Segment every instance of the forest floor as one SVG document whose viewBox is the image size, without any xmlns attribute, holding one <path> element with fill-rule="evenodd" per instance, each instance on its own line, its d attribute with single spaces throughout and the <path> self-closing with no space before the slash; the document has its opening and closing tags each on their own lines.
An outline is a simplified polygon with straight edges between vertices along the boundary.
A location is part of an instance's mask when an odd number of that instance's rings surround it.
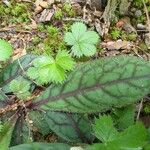
<svg viewBox="0 0 150 150">
<path fill-rule="evenodd" d="M 20 57 L 28 53 L 31 53 L 39 55 L 46 53 L 50 54 L 54 56 L 59 49 L 66 49 L 67 47 L 63 39 L 63 36 L 65 32 L 70 30 L 70 26 L 75 22 L 84 22 L 91 30 L 95 30 L 99 35 L 101 40 L 97 45 L 97 54 L 90 58 L 84 58 L 83 61 L 91 59 L 120 55 L 121 54 L 133 55 L 150 61 L 150 38 L 149 33 L 150 29 L 149 25 L 149 18 L 147 18 L 147 14 L 150 13 L 150 3 L 148 0 L 146 3 L 146 8 L 141 0 L 133 0 L 130 6 L 127 14 L 123 15 L 116 8 L 114 17 L 111 21 L 109 28 L 107 27 L 102 19 L 102 16 L 106 6 L 101 6 L 100 10 L 95 8 L 98 8 L 98 6 L 76 0 L 71 1 L 71 3 L 68 3 L 61 0 L 46 0 L 48 1 L 40 0 L 5 0 L 4 2 L 0 0 L 0 38 L 4 39 L 8 41 L 12 44 L 14 49 L 13 60 L 15 60 Z M 140 118 L 145 122 L 146 126 L 150 126 L 150 103 L 148 99 L 146 99 L 145 102 L 139 104 L 139 108 L 142 104 L 142 108 L 140 114 Z M 50 136 L 51 140 L 57 140 L 57 138 L 54 134 L 54 136 Z M 105 27 L 105 31 L 103 30 Z"/>
</svg>

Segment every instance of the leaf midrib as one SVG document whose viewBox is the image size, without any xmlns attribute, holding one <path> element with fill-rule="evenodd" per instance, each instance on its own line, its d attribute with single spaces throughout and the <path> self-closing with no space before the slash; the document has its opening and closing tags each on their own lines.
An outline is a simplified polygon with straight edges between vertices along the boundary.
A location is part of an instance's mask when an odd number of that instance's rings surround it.
<svg viewBox="0 0 150 150">
<path fill-rule="evenodd" d="M 116 84 L 124 82 L 131 80 L 136 80 L 144 78 L 150 78 L 150 74 L 148 74 L 146 75 L 134 77 L 130 77 L 122 79 L 110 81 L 102 84 L 99 83 L 92 86 L 83 88 L 81 89 L 79 88 L 73 91 L 65 93 L 55 96 L 50 96 L 46 98 L 41 101 L 39 101 L 33 104 L 33 106 L 34 108 L 47 103 L 49 102 L 49 100 L 52 102 L 56 100 L 58 100 L 70 97 L 77 95 L 78 95 L 78 92 L 81 96 L 81 93 L 95 91 L 93 90 L 102 89 L 104 87 L 105 87 L 111 84 Z"/>
</svg>

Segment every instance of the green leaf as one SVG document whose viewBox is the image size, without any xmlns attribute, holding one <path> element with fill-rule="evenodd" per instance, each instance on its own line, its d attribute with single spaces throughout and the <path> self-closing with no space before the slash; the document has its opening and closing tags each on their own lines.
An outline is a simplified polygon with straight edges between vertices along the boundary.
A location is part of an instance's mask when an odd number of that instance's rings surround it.
<svg viewBox="0 0 150 150">
<path fill-rule="evenodd" d="M 97 138 L 104 143 L 106 143 L 110 141 L 112 141 L 117 138 L 118 134 L 118 133 L 115 127 L 114 127 L 112 118 L 109 116 L 103 116 L 97 119 L 95 119 L 95 124 L 93 126 L 94 133 Z"/>
<path fill-rule="evenodd" d="M 45 110 L 55 110 L 68 112 L 89 113 L 100 112 L 117 107 L 117 108 L 131 104 L 138 101 L 150 92 L 150 63 L 142 59 L 131 56 L 119 56 L 115 57 L 104 59 L 99 59 L 94 61 L 81 64 L 77 66 L 75 70 L 70 73 L 66 81 L 62 85 L 58 85 L 52 84 L 36 99 L 34 101 L 33 107 L 39 107 Z"/>
<path fill-rule="evenodd" d="M 9 99 L 1 89 L 0 92 L 0 108 L 2 108 L 6 106 L 7 106 L 7 101 L 8 103 Z"/>
<path fill-rule="evenodd" d="M 37 142 L 29 144 L 24 144 L 16 146 L 10 148 L 10 150 L 70 150 L 70 146 L 66 144 L 56 143 L 49 144 L 47 143 L 35 143 Z"/>
<path fill-rule="evenodd" d="M 12 122 L 12 120 L 7 122 L 4 124 L 2 129 L 0 133 L 0 149 L 3 150 L 7 150 L 9 146 L 11 140 L 12 132 L 14 128 L 15 122 L 15 118 Z"/>
<path fill-rule="evenodd" d="M 114 110 L 112 115 L 113 119 L 115 122 L 115 123 L 120 130 L 124 129 L 129 127 L 129 126 L 134 124 L 135 114 L 135 106 L 133 105 L 129 105 L 123 108 L 119 108 Z"/>
<path fill-rule="evenodd" d="M 15 95 L 16 93 L 16 96 L 20 99 L 24 100 L 28 98 L 31 94 L 29 91 L 30 89 L 30 84 L 32 83 L 22 77 L 18 77 L 18 78 L 13 80 L 12 82 L 11 80 L 9 87 L 10 85 L 10 88 Z"/>
<path fill-rule="evenodd" d="M 29 126 L 25 120 L 23 115 L 21 114 L 19 118 L 17 120 L 12 134 L 12 138 L 11 141 L 10 146 L 14 146 L 20 144 L 26 143 L 30 143 L 32 141 L 33 137 L 32 131 L 31 130 Z"/>
<path fill-rule="evenodd" d="M 67 44 L 72 46 L 72 48 L 71 49 L 73 54 L 78 57 L 85 55 L 86 56 L 91 56 L 95 54 L 96 53 L 96 49 L 95 44 L 97 44 L 99 39 L 99 37 L 97 33 L 93 31 L 87 31 L 87 29 L 86 25 L 80 22 L 76 22 L 78 23 L 74 23 L 71 27 L 71 31 L 73 32 L 67 32 L 65 35 L 64 39 Z"/>
<path fill-rule="evenodd" d="M 65 79 L 66 75 L 66 71 L 68 71 L 72 70 L 75 63 L 74 62 L 70 55 L 65 51 L 59 51 L 55 59 L 53 57 L 49 56 L 43 56 L 34 60 L 33 63 L 34 67 L 29 68 L 27 74 L 30 78 L 35 79 L 38 84 L 43 84 L 51 82 L 57 82 L 55 83 L 61 82 Z"/>
<path fill-rule="evenodd" d="M 11 57 L 9 56 L 11 56 L 13 51 L 12 47 L 9 43 L 4 40 L 0 39 L 0 61 L 5 61 Z"/>
<path fill-rule="evenodd" d="M 133 125 L 126 129 L 121 133 L 120 134 L 114 143 L 118 143 L 122 149 L 127 150 L 133 148 L 139 148 L 143 149 L 141 148 L 146 144 L 147 138 L 147 131 L 143 124 L 139 122 L 137 123 L 134 125 Z"/>
<path fill-rule="evenodd" d="M 24 70 L 25 71 L 29 68 L 31 63 L 35 58 L 37 56 L 33 55 L 26 55 L 16 60 L 11 64 L 10 64 L 6 67 L 4 68 L 0 74 L 0 84 L 1 88 L 3 85 L 3 91 L 8 92 L 10 92 L 9 85 L 8 85 L 11 81 L 15 79 L 19 76 L 23 75 L 24 74 Z"/>
<path fill-rule="evenodd" d="M 46 113 L 37 111 L 30 111 L 29 114 L 30 117 L 33 122 L 33 125 L 39 130 L 37 131 L 43 134 L 41 135 L 45 135 L 44 136 L 50 133 L 51 131 L 51 129 L 50 129 L 46 119 Z"/>
<path fill-rule="evenodd" d="M 89 121 L 86 115 L 82 115 L 74 114 L 59 112 L 54 112 L 48 111 L 46 114 L 46 120 L 51 130 L 55 132 L 57 135 L 67 141 L 74 142 L 82 142 L 91 143 L 93 139 L 93 137 L 91 133 L 91 126 Z"/>
</svg>

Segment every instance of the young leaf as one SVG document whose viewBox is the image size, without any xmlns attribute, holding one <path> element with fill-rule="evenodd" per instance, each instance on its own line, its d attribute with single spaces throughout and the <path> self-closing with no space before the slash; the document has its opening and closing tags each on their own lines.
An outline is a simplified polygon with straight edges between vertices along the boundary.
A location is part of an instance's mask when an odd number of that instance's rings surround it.
<svg viewBox="0 0 150 150">
<path fill-rule="evenodd" d="M 15 95 L 16 93 L 16 96 L 20 99 L 24 100 L 28 98 L 31 94 L 29 91 L 30 89 L 30 82 L 22 77 L 18 77 L 18 78 L 12 81 L 11 80 L 10 87 L 10 88 Z"/>
<path fill-rule="evenodd" d="M 29 144 L 24 144 L 16 146 L 10 148 L 10 150 L 70 150 L 70 146 L 66 144 L 58 143 L 49 143 L 51 144 L 47 143 L 35 143 L 37 142 Z"/>
<path fill-rule="evenodd" d="M 51 82 L 56 82 L 56 83 L 60 82 L 60 83 L 65 79 L 66 75 L 66 71 L 68 71 L 72 70 L 75 63 L 74 62 L 70 55 L 65 51 L 59 51 L 55 59 L 53 57 L 49 56 L 43 56 L 34 60 L 33 63 L 34 67 L 29 68 L 27 74 L 30 78 L 35 79 L 38 84 L 43 84 Z"/>
<path fill-rule="evenodd" d="M 12 121 L 6 122 L 3 126 L 3 127 L 0 133 L 0 150 L 7 150 L 9 146 L 11 140 L 12 132 L 14 128 L 15 123 L 15 119 Z"/>
<path fill-rule="evenodd" d="M 134 148 L 139 148 L 143 149 L 141 148 L 146 144 L 147 138 L 147 131 L 143 124 L 139 122 L 137 123 L 136 124 L 131 126 L 123 131 L 114 142 L 115 143 L 117 143 L 121 146 L 119 147 L 126 150 Z"/>
<path fill-rule="evenodd" d="M 129 105 L 123 108 L 118 108 L 114 110 L 112 116 L 115 123 L 120 130 L 125 129 L 134 124 L 135 114 L 135 106 L 133 105 Z"/>
<path fill-rule="evenodd" d="M 95 119 L 95 124 L 93 126 L 94 133 L 97 138 L 104 143 L 106 143 L 110 141 L 112 141 L 117 138 L 118 134 L 118 133 L 113 124 L 113 121 L 111 117 L 109 116 L 103 116 L 97 119 Z"/>
<path fill-rule="evenodd" d="M 11 57 L 9 56 L 11 56 L 13 51 L 11 50 L 13 50 L 11 45 L 7 42 L 4 40 L 0 39 L 0 61 L 5 61 Z"/>
<path fill-rule="evenodd" d="M 40 107 L 45 110 L 56 110 L 70 112 L 86 113 L 99 112 L 110 109 L 114 107 L 120 107 L 128 105 L 136 102 L 149 93 L 150 89 L 150 66 L 149 62 L 140 59 L 132 56 L 119 56 L 114 58 L 115 57 L 104 59 L 96 60 L 91 62 L 83 63 L 82 65 L 78 65 L 76 69 L 72 71 L 65 82 L 61 85 L 56 85 L 52 84 L 42 95 L 33 101 L 33 107 Z"/>
<path fill-rule="evenodd" d="M 97 44 L 99 39 L 99 37 L 97 33 L 93 31 L 87 31 L 87 29 L 86 25 L 80 22 L 76 22 L 78 23 L 74 23 L 71 27 L 71 32 L 67 32 L 65 35 L 64 39 L 67 44 L 72 46 L 72 48 L 71 49 L 73 54 L 78 57 L 85 55 L 86 56 L 91 56 L 95 54 L 96 53 L 96 49 L 95 44 Z"/>
<path fill-rule="evenodd" d="M 74 142 L 80 142 L 91 143 L 93 139 L 93 137 L 91 133 L 91 126 L 90 122 L 87 117 L 86 115 L 73 114 L 60 112 L 54 112 L 48 111 L 46 114 L 46 120 L 48 124 L 50 129 L 53 131 L 60 137 L 67 141 Z"/>
</svg>

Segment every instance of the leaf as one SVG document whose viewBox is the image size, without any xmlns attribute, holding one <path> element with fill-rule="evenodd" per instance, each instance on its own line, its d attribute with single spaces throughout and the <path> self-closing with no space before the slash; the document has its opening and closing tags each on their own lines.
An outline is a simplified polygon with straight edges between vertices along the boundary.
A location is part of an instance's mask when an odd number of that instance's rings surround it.
<svg viewBox="0 0 150 150">
<path fill-rule="evenodd" d="M 12 47 L 9 43 L 4 40 L 0 39 L 0 61 L 5 61 L 11 57 L 9 56 L 11 56 L 13 51 Z"/>
<path fill-rule="evenodd" d="M 129 126 L 134 124 L 135 114 L 135 106 L 133 105 L 129 105 L 123 108 L 116 109 L 114 110 L 112 115 L 113 119 L 114 121 L 115 119 L 115 123 L 120 130 L 124 129 L 129 127 Z"/>
<path fill-rule="evenodd" d="M 9 101 L 9 99 L 1 89 L 0 91 L 0 108 L 2 108 L 6 106 L 8 101 Z"/>
<path fill-rule="evenodd" d="M 72 48 L 71 49 L 73 54 L 78 57 L 85 55 L 86 56 L 91 56 L 95 54 L 96 53 L 96 49 L 95 44 L 97 44 L 99 39 L 99 37 L 97 33 L 93 31 L 87 31 L 87 29 L 86 25 L 80 22 L 76 22 L 78 23 L 74 23 L 71 27 L 71 32 L 69 32 L 65 33 L 65 35 L 64 39 L 67 44 L 72 46 Z"/>
<path fill-rule="evenodd" d="M 3 128 L 0 133 L 0 149 L 3 150 L 7 150 L 9 146 L 11 140 L 12 132 L 14 128 L 15 122 L 16 121 L 15 118 L 12 122 L 12 120 L 8 122 L 6 122 L 3 126 Z"/>
<path fill-rule="evenodd" d="M 113 143 L 118 143 L 122 149 L 128 150 L 129 149 L 134 148 L 138 148 L 142 147 L 141 148 L 146 144 L 147 138 L 147 131 L 143 124 L 139 122 L 137 123 L 136 124 L 131 126 L 123 131 Z"/>
<path fill-rule="evenodd" d="M 50 133 L 51 131 L 47 122 L 46 121 L 46 113 L 41 112 L 37 111 L 30 111 L 29 114 L 30 117 L 33 122 L 33 125 L 39 130 L 37 131 L 43 134 L 41 135 L 45 135 L 44 136 Z"/>
<path fill-rule="evenodd" d="M 37 142 L 29 144 L 24 144 L 16 146 L 10 148 L 10 150 L 70 150 L 70 146 L 66 144 L 56 143 L 49 144 L 47 143 L 48 144 L 44 143 L 35 143 Z"/>
<path fill-rule="evenodd" d="M 93 126 L 94 133 L 97 138 L 104 143 L 106 143 L 110 141 L 112 141 L 117 138 L 118 134 L 118 133 L 113 124 L 113 121 L 111 117 L 109 116 L 103 116 L 97 119 L 95 119 L 95 124 Z"/>
<path fill-rule="evenodd" d="M 77 66 L 75 70 L 70 73 L 66 81 L 61 85 L 51 84 L 38 98 L 34 100 L 33 108 L 39 107 L 45 110 L 54 110 L 69 112 L 88 113 L 101 112 L 116 107 L 120 107 L 135 103 L 136 102 L 149 93 L 150 89 L 150 65 L 147 61 L 131 56 L 120 56 L 104 59 L 99 59 L 94 61 L 81 64 Z"/>
<path fill-rule="evenodd" d="M 46 120 L 48 124 L 50 129 L 53 131 L 60 137 L 67 141 L 72 142 L 82 142 L 91 143 L 91 142 L 93 139 L 93 137 L 91 133 L 91 126 L 89 121 L 86 115 L 71 114 L 67 113 L 59 112 L 54 112 L 48 111 L 46 114 Z"/>
<path fill-rule="evenodd" d="M 8 87 L 8 83 L 9 83 L 13 80 L 19 76 L 24 74 L 24 70 L 25 71 L 30 67 L 30 63 L 34 60 L 36 56 L 34 55 L 26 55 L 22 57 L 21 58 L 16 60 L 11 64 L 10 64 L 6 67 L 4 68 L 0 74 L 0 85 L 1 87 L 4 86 L 3 89 L 4 91 L 9 92 L 10 92 L 9 88 Z M 23 67 L 23 71 L 22 69 Z"/>
<path fill-rule="evenodd" d="M 33 63 L 34 67 L 29 68 L 27 73 L 30 78 L 35 79 L 38 84 L 45 84 L 50 82 L 54 82 L 56 83 L 60 82 L 60 83 L 65 79 L 66 75 L 66 71 L 68 71 L 72 70 L 75 63 L 74 62 L 70 55 L 65 51 L 59 51 L 55 59 L 53 57 L 49 56 L 43 56 L 34 60 Z"/>
<path fill-rule="evenodd" d="M 33 137 L 32 131 L 30 131 L 29 125 L 27 123 L 24 118 L 24 116 L 22 112 L 20 116 L 17 120 L 12 134 L 12 138 L 11 141 L 10 146 L 14 146 L 19 144 L 28 143 L 32 141 Z"/>
<path fill-rule="evenodd" d="M 11 81 L 9 86 L 12 91 L 19 99 L 24 100 L 28 98 L 31 94 L 29 91 L 30 89 L 30 85 L 31 83 L 27 80 L 22 77 L 17 77 L 19 78 L 12 80 L 14 81 Z"/>
</svg>

